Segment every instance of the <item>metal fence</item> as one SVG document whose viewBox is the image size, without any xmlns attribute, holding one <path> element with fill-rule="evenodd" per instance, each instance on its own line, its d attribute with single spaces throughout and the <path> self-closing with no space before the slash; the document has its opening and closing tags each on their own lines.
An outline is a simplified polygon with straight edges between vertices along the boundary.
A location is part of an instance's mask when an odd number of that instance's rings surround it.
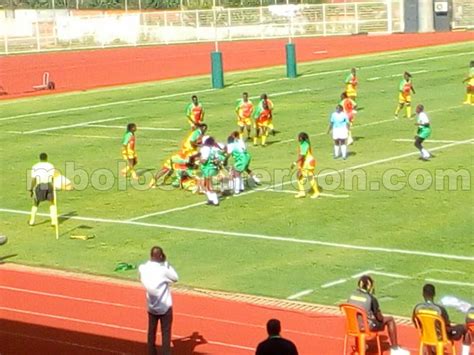
<svg viewBox="0 0 474 355">
<path fill-rule="evenodd" d="M 282 5 L 254 8 L 217 8 L 210 10 L 147 12 L 107 12 L 88 14 L 71 10 L 16 10 L 14 19 L 0 13 L 0 53 L 6 54 L 23 52 L 144 45 L 194 42 L 281 38 L 288 37 L 321 36 L 366 33 L 389 33 L 403 31 L 402 9 L 400 0 L 383 2 L 349 3 L 314 5 Z"/>
<path fill-rule="evenodd" d="M 463 28 L 474 29 L 474 0 L 453 0 L 453 15 L 452 28 L 455 29 Z"/>
</svg>

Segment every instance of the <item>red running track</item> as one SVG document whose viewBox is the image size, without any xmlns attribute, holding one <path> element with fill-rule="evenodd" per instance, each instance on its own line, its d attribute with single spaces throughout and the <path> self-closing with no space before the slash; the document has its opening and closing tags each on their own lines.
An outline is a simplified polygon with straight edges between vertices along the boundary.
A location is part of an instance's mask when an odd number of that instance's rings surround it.
<svg viewBox="0 0 474 355">
<path fill-rule="evenodd" d="M 146 354 L 146 330 L 147 324 L 144 292 L 137 283 L 116 281 L 104 278 L 91 277 L 3 264 L 0 268 L 0 351 L 1 355 L 18 354 Z M 252 354 L 258 342 L 266 337 L 265 324 L 269 318 L 281 319 L 283 330 L 282 335 L 294 341 L 299 349 L 300 354 L 313 355 L 319 354 L 330 355 L 342 353 L 344 328 L 342 316 L 328 313 L 306 312 L 226 300 L 207 296 L 199 296 L 181 293 L 177 289 L 174 293 L 173 355 L 206 354 Z M 417 336 L 413 327 L 399 325 L 399 336 L 403 345 L 414 351 L 417 347 Z"/>
<path fill-rule="evenodd" d="M 0 97 L 7 98 L 29 95 L 51 93 L 48 91 L 32 92 L 32 86 L 40 84 L 43 72 L 49 71 L 52 79 L 56 84 L 56 91 L 65 91 L 84 90 L 98 87 L 152 81 L 210 73 L 210 53 L 213 49 L 213 43 L 169 45 L 149 47 L 126 48 L 17 55 L 0 57 L 0 85 L 8 94 Z M 377 36 L 351 36 L 306 38 L 296 39 L 297 59 L 301 62 L 394 50 L 413 48 L 474 40 L 474 32 L 448 32 L 446 33 L 412 34 L 400 34 Z M 285 40 L 260 40 L 258 41 L 241 41 L 220 43 L 220 49 L 223 54 L 225 71 L 233 71 L 285 64 Z"/>
</svg>

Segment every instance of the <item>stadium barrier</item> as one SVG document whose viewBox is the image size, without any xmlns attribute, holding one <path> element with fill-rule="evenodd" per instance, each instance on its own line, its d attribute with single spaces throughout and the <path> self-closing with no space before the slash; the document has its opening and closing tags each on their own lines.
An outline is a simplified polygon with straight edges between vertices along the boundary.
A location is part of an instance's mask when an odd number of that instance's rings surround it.
<svg viewBox="0 0 474 355">
<path fill-rule="evenodd" d="M 15 10 L 13 17 L 6 11 L 0 11 L 0 54 L 31 52 L 128 46 L 235 40 L 344 35 L 367 33 L 390 33 L 403 31 L 403 0 L 388 0 L 381 2 L 334 3 L 314 5 L 273 5 L 265 7 L 239 8 L 216 8 L 209 10 L 146 12 L 103 11 L 98 13 L 89 11 L 85 14 L 79 10 Z"/>
</svg>

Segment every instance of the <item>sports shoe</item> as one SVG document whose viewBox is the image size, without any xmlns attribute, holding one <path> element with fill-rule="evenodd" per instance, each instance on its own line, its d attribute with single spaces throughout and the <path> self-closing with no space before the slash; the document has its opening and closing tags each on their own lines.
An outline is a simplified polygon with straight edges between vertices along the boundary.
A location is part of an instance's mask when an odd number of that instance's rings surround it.
<svg viewBox="0 0 474 355">
<path fill-rule="evenodd" d="M 302 198 L 306 197 L 306 193 L 304 192 L 298 192 L 295 196 L 295 198 Z"/>
<path fill-rule="evenodd" d="M 319 198 L 320 194 L 319 192 L 316 192 L 311 195 L 311 199 L 315 199 Z"/>
</svg>

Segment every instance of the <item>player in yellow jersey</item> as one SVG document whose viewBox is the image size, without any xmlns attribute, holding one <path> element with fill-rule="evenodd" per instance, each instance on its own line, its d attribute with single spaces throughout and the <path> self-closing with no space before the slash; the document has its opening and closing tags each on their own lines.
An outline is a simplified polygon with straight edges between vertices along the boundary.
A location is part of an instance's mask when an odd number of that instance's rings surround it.
<svg viewBox="0 0 474 355">
<path fill-rule="evenodd" d="M 350 73 L 348 75 L 345 80 L 345 92 L 347 95 L 347 97 L 354 101 L 356 100 L 357 96 L 357 89 L 358 81 L 356 73 L 356 68 L 352 68 Z"/>
<path fill-rule="evenodd" d="M 474 60 L 470 62 L 470 67 L 469 74 L 463 81 L 463 83 L 467 83 L 466 92 L 466 99 L 463 104 L 467 104 L 474 105 Z"/>
<path fill-rule="evenodd" d="M 136 174 L 135 167 L 137 165 L 138 159 L 136 149 L 136 139 L 135 134 L 137 127 L 135 123 L 130 123 L 127 125 L 127 129 L 123 137 L 122 142 L 122 157 L 126 162 L 126 167 L 122 170 L 122 174 L 126 177 L 129 172 L 133 179 L 138 179 L 138 175 Z"/>
<path fill-rule="evenodd" d="M 404 72 L 403 78 L 399 85 L 399 103 L 396 109 L 395 114 L 395 119 L 398 119 L 399 112 L 405 107 L 406 109 L 406 117 L 411 119 L 412 115 L 411 100 L 412 102 L 411 93 L 415 94 L 415 90 L 411 79 L 412 75 L 408 72 Z"/>
<path fill-rule="evenodd" d="M 254 142 L 254 146 L 258 146 L 258 139 L 261 138 L 261 145 L 266 147 L 266 140 L 269 134 L 270 126 L 273 127 L 272 122 L 272 117 L 271 102 L 268 100 L 263 100 L 258 106 L 255 115 L 255 129 Z"/>
<path fill-rule="evenodd" d="M 207 130 L 207 124 L 200 124 L 195 126 L 185 139 L 183 143 L 181 148 L 188 156 L 192 156 L 198 153 L 198 146 L 202 143 L 202 139 L 205 134 Z"/>
<path fill-rule="evenodd" d="M 252 117 L 254 110 L 253 103 L 249 100 L 247 91 L 242 94 L 242 99 L 238 100 L 236 106 L 235 111 L 237 115 L 237 123 L 239 127 L 240 134 L 240 138 L 243 138 L 244 129 L 246 128 L 247 132 L 248 139 L 251 139 L 251 135 Z"/>
<path fill-rule="evenodd" d="M 311 198 L 317 198 L 320 194 L 316 179 L 315 174 L 316 161 L 313 155 L 310 141 L 307 133 L 301 132 L 298 136 L 298 143 L 299 143 L 297 160 L 293 162 L 292 167 L 297 167 L 298 171 L 297 170 L 298 187 L 299 191 L 295 197 L 296 198 L 304 198 L 306 195 L 305 188 L 305 184 L 306 180 L 309 180 L 313 193 L 312 192 Z"/>
</svg>

